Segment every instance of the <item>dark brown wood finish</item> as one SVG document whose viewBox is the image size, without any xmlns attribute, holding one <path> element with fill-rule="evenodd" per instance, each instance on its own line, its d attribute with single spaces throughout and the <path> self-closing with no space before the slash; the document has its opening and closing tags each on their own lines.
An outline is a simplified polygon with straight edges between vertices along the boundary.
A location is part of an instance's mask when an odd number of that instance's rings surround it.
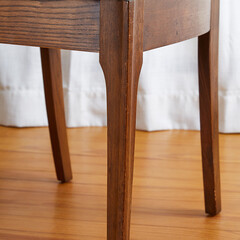
<svg viewBox="0 0 240 240">
<path fill-rule="evenodd" d="M 143 51 L 143 0 L 137 0 L 129 2 L 125 1 L 107 0 L 101 0 L 101 10 L 100 15 L 101 19 L 100 38 L 100 62 L 105 75 L 107 91 L 108 141 L 108 196 L 107 205 L 108 217 L 107 240 L 128 240 L 130 232 L 130 220 L 132 192 L 133 171 L 135 136 L 136 112 L 136 108 L 138 81 L 142 65 Z"/>
<path fill-rule="evenodd" d="M 211 29 L 210 31 L 199 38 L 199 80 L 200 102 L 201 133 L 202 153 L 203 172 L 204 182 L 205 198 L 206 214 L 215 215 L 221 211 L 221 199 L 220 180 L 219 157 L 218 123 L 218 55 L 219 23 L 219 0 L 212 0 Z"/>
<path fill-rule="evenodd" d="M 99 49 L 99 22 L 100 0 L 71 0 L 59 1 L 55 0 L 49 1 L 42 0 L 38 1 L 20 0 L 16 1 L 0 0 L 0 42 L 5 43 L 17 44 L 35 46 L 97 52 Z M 209 31 L 210 27 L 210 0 L 144 0 L 144 51 L 148 50 L 199 36 Z"/>
<path fill-rule="evenodd" d="M 41 48 L 42 69 L 43 73 L 45 95 L 49 126 L 52 148 L 56 171 L 57 177 L 61 182 L 66 182 L 72 179 L 72 173 L 71 168 L 69 151 L 67 138 L 64 108 L 63 93 L 62 82 L 61 59 L 60 50 L 54 49 L 49 49 Z"/>
<path fill-rule="evenodd" d="M 210 30 L 210 18 L 211 0 L 145 0 L 144 13 L 144 51 L 148 50 L 178 42 L 185 40 L 204 34 Z"/>
<path fill-rule="evenodd" d="M 62 181 L 68 181 L 72 178 L 67 140 L 62 89 L 60 51 L 46 48 L 59 48 L 88 51 L 100 51 L 100 62 L 106 78 L 108 119 L 108 240 L 129 240 L 134 153 L 137 91 L 138 80 L 142 65 L 143 51 L 167 45 L 199 36 L 199 81 L 202 151 L 206 212 L 213 216 L 221 210 L 219 162 L 218 149 L 218 103 L 217 99 L 218 63 L 218 34 L 219 0 L 104 0 L 54 0 L 48 1 L 44 0 L 34 1 L 30 0 L 18 1 L 0 0 L 0 43 L 6 43 L 37 46 L 41 47 L 44 82 L 49 123 L 53 152 L 58 179 Z"/>
<path fill-rule="evenodd" d="M 49 1 L 43 0 L 34 1 L 30 0 L 20 0 L 14 1 L 4 0 L 0 0 L 0 42 L 5 43 L 55 48 L 89 51 L 95 51 L 99 49 L 99 0 L 53 0 Z"/>
</svg>

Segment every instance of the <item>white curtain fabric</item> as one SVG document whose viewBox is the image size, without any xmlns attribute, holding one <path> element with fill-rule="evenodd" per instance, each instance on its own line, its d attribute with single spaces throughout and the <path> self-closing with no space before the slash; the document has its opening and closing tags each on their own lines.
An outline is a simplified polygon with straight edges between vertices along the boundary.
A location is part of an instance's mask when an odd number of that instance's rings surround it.
<svg viewBox="0 0 240 240">
<path fill-rule="evenodd" d="M 143 130 L 186 129 L 199 130 L 199 114 L 197 60 L 197 39 L 193 39 L 184 42 L 144 53 L 144 62 L 139 85 L 137 120 L 137 128 Z M 39 48 L 35 48 L 19 46 L 0 45 L 0 124 L 4 125 L 21 127 L 30 126 L 47 126 L 47 121 L 44 98 Z M 69 127 L 90 126 L 106 126 L 106 98 L 104 77 L 98 61 L 98 54 L 71 51 L 62 51 L 63 79 L 67 123 Z M 219 98 L 220 132 L 240 132 L 240 35 L 239 20 L 240 0 L 221 0 L 221 7 L 219 73 Z"/>
</svg>

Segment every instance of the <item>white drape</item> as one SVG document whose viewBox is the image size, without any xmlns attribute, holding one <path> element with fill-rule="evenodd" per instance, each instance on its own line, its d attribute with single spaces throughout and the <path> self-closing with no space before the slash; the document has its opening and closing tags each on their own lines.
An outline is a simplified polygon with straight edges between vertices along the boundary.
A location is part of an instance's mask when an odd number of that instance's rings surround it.
<svg viewBox="0 0 240 240">
<path fill-rule="evenodd" d="M 144 62 L 139 85 L 137 120 L 137 128 L 145 130 L 180 129 L 199 129 L 198 77 L 197 72 L 197 38 L 180 43 L 144 53 Z M 39 49 L 35 48 L 19 46 L 0 45 L 0 124 L 18 126 L 40 126 L 47 125 L 43 88 Z M 105 84 L 102 71 L 98 62 L 98 54 L 92 53 L 62 51 L 63 80 L 67 123 L 69 127 L 86 126 L 101 126 L 106 125 L 106 101 Z M 221 0 L 221 7 L 219 73 L 219 98 L 220 132 L 240 132 L 240 35 L 239 20 L 240 0 Z"/>
</svg>

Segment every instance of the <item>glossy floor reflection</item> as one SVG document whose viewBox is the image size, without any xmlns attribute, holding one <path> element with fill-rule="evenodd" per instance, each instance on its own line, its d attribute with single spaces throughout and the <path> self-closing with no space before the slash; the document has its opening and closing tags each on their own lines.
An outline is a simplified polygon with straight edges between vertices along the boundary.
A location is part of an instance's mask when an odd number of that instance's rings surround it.
<svg viewBox="0 0 240 240">
<path fill-rule="evenodd" d="M 0 127 L 0 240 L 63 240 L 106 240 L 106 128 L 80 128 L 68 130 L 74 178 L 72 182 L 67 184 L 60 184 L 56 181 L 51 152 L 49 137 L 47 128 L 33 128 L 21 129 Z M 174 239 L 193 240 L 197 239 L 224 240 L 240 239 L 240 135 L 220 135 L 223 211 L 219 216 L 213 218 L 205 216 L 204 211 L 200 150 L 200 139 L 199 132 L 187 131 L 165 131 L 151 133 L 137 132 L 134 180 L 131 240 L 147 240 Z"/>
</svg>

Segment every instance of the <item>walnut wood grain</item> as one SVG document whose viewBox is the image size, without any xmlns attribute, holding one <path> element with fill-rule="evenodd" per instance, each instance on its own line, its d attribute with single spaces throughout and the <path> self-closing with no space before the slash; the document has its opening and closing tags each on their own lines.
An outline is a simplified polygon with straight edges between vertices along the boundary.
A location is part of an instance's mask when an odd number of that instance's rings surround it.
<svg viewBox="0 0 240 240">
<path fill-rule="evenodd" d="M 136 0 L 131 2 L 111 0 L 101 0 L 100 57 L 100 62 L 106 79 L 107 95 L 108 143 L 108 192 L 107 207 L 108 217 L 107 240 L 129 240 L 130 230 L 131 206 L 134 156 L 137 93 L 138 82 L 140 71 L 142 66 L 143 50 L 143 0 Z"/>
<path fill-rule="evenodd" d="M 210 27 L 210 18 L 211 0 L 145 0 L 144 11 L 144 51 L 148 50 L 178 42 L 192 38 L 203 34 L 209 31 Z"/>
<path fill-rule="evenodd" d="M 218 104 L 217 100 L 218 64 L 218 54 L 219 0 L 135 0 L 131 1 L 119 0 L 73 0 L 47 1 L 43 0 L 35 1 L 27 0 L 12 1 L 0 0 L 0 42 L 41 47 L 44 82 L 51 139 L 58 180 L 67 181 L 72 178 L 65 124 L 61 79 L 60 51 L 46 48 L 60 48 L 87 51 L 100 51 L 100 62 L 105 75 L 107 91 L 108 139 L 108 221 L 107 240 L 129 240 L 130 232 L 131 198 L 132 190 L 137 92 L 138 80 L 142 64 L 143 51 L 171 44 L 199 36 L 199 79 L 202 153 L 206 212 L 215 216 L 221 209 L 219 161 L 218 151 Z"/>
<path fill-rule="evenodd" d="M 63 90 L 62 83 L 61 59 L 60 50 L 54 49 L 49 49 L 41 48 L 41 55 L 44 86 L 46 103 L 48 118 L 50 135 L 51 139 L 52 148 L 56 171 L 57 177 L 61 182 L 66 182 L 72 179 L 72 175 L 68 143 L 66 130 L 66 126 L 64 110 Z"/>
<path fill-rule="evenodd" d="M 99 24 L 100 0 L 66 0 L 59 1 L 55 0 L 51 1 L 39 0 L 41 1 L 22 0 L 16 1 L 0 0 L 0 43 L 6 43 L 64 49 L 99 52 Z M 209 31 L 210 27 L 210 8 L 211 0 L 145 0 L 144 5 L 144 51 L 178 42 L 199 36 Z"/>
<path fill-rule="evenodd" d="M 218 118 L 218 69 L 219 23 L 219 0 L 212 0 L 211 28 L 210 32 L 200 37 L 199 38 L 199 81 L 200 103 L 201 132 L 202 154 L 205 199 L 206 213 L 214 216 L 221 211 L 221 200 L 220 177 L 219 161 Z"/>
<path fill-rule="evenodd" d="M 0 0 L 0 42 L 5 43 L 25 45 L 54 48 L 71 49 L 87 51 L 96 51 L 99 47 L 99 0 L 59 0 L 61 1 L 53 0 L 49 1 L 43 0 L 36 1 L 28 0 L 8 1 L 10 0 Z"/>
</svg>

